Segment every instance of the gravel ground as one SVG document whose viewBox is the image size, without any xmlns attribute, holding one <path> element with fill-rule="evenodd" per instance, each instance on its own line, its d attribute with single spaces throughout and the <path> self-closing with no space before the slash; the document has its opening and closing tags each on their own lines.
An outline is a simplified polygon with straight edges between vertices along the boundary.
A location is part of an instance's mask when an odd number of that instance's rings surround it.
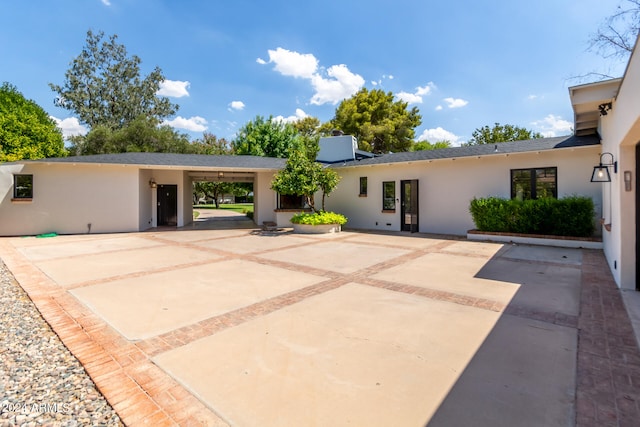
<svg viewBox="0 0 640 427">
<path fill-rule="evenodd" d="M 76 358 L 72 355 L 44 320 L 30 299 L 0 260 L 0 426 L 123 426 L 121 420 L 101 394 Z"/>
</svg>

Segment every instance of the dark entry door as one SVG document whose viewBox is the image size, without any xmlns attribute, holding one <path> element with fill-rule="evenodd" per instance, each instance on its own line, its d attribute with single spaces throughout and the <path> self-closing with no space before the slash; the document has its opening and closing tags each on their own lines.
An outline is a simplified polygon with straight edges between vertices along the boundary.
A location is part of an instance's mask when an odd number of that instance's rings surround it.
<svg viewBox="0 0 640 427">
<path fill-rule="evenodd" d="M 157 210 L 158 226 L 177 226 L 177 185 L 157 185 Z"/>
<path fill-rule="evenodd" d="M 419 221 L 418 210 L 419 205 L 418 200 L 418 180 L 401 180 L 401 231 L 419 232 Z"/>
</svg>

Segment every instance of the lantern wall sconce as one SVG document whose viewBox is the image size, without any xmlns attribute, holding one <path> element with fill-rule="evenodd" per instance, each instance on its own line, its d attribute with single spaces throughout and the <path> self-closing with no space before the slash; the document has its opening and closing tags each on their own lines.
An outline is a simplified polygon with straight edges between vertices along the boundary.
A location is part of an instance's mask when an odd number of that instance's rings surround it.
<svg viewBox="0 0 640 427">
<path fill-rule="evenodd" d="M 153 177 L 149 180 L 149 184 L 150 188 L 157 188 L 157 185 Z"/>
<path fill-rule="evenodd" d="M 600 160 L 599 165 L 594 167 L 593 174 L 592 172 L 591 182 L 611 182 L 611 177 L 609 171 L 609 167 L 613 166 L 614 173 L 617 173 L 617 161 L 614 161 L 613 153 L 605 152 L 600 155 Z M 611 157 L 611 160 L 608 164 L 603 162 L 603 158 L 606 154 Z"/>
<path fill-rule="evenodd" d="M 218 179 L 220 179 L 224 178 L 224 172 L 220 171 L 218 173 Z"/>
</svg>

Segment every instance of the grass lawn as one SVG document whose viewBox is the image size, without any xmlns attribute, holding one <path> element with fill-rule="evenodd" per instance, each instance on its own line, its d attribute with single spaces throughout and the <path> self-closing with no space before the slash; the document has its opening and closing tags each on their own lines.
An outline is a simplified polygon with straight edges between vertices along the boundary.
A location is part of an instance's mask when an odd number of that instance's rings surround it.
<svg viewBox="0 0 640 427">
<path fill-rule="evenodd" d="M 238 204 L 220 204 L 218 209 L 230 210 L 235 211 L 241 213 L 254 212 L 254 207 L 253 203 L 240 203 Z M 193 208 L 196 209 L 216 209 L 214 204 L 203 204 L 199 205 L 194 205 Z"/>
</svg>

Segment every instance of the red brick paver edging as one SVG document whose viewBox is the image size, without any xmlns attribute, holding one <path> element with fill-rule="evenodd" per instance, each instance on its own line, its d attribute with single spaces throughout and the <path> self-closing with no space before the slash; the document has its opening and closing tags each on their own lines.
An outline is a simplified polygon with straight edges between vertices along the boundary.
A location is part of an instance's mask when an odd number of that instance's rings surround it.
<svg viewBox="0 0 640 427">
<path fill-rule="evenodd" d="M 578 326 L 579 330 L 576 402 L 576 426 L 581 427 L 593 426 L 604 427 L 614 426 L 625 427 L 636 427 L 640 425 L 640 351 L 620 291 L 613 280 L 611 273 L 602 252 L 593 250 L 583 250 L 581 308 Z"/>
</svg>

